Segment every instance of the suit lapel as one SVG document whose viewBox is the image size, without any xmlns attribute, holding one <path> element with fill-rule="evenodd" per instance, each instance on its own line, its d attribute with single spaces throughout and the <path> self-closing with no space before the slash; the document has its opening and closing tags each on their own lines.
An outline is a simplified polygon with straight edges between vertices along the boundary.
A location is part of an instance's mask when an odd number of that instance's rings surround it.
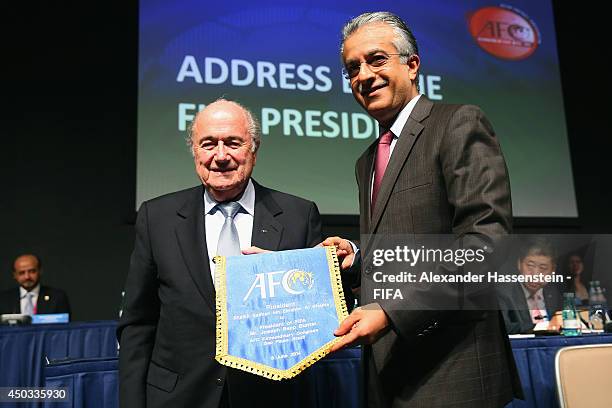
<svg viewBox="0 0 612 408">
<path fill-rule="evenodd" d="M 270 195 L 269 192 L 253 180 L 255 191 L 255 204 L 253 225 L 251 241 L 252 245 L 265 249 L 272 250 L 278 250 L 283 230 L 283 226 L 275 218 L 278 214 L 282 213 L 282 209 Z"/>
<path fill-rule="evenodd" d="M 375 154 L 378 141 L 377 138 L 367 149 L 358 161 L 357 168 L 357 175 L 361 189 L 360 187 L 359 198 L 361 203 L 363 203 L 360 217 L 361 219 L 361 231 L 369 231 L 369 228 L 371 220 L 371 205 L 370 201 Z"/>
<path fill-rule="evenodd" d="M 511 299 L 515 300 L 513 307 L 517 312 L 518 317 L 520 325 L 527 324 L 531 324 L 532 320 L 532 316 L 529 307 L 525 294 L 522 288 L 520 283 L 514 286 L 514 292 Z"/>
<path fill-rule="evenodd" d="M 392 191 L 398 177 L 417 139 L 423 130 L 425 126 L 420 122 L 428 116 L 431 110 L 433 103 L 423 96 L 421 96 L 415 106 L 402 130 L 394 149 L 382 180 L 381 186 L 377 198 L 371 220 L 369 232 L 373 234 L 379 223 Z"/>
<path fill-rule="evenodd" d="M 49 302 L 45 300 L 45 296 L 48 296 L 47 291 L 45 287 L 41 285 L 40 288 L 38 298 L 36 304 L 36 313 L 39 314 L 43 314 L 47 313 L 47 307 L 46 307 Z M 54 299 L 49 299 L 52 300 Z"/>
<path fill-rule="evenodd" d="M 17 286 L 15 295 L 14 296 L 13 309 L 13 313 L 20 314 L 21 312 L 21 293 L 19 287 L 20 286 Z"/>
<path fill-rule="evenodd" d="M 190 274 L 198 290 L 209 306 L 214 310 L 215 308 L 215 290 L 212 280 L 208 257 L 205 230 L 205 218 L 203 202 L 203 186 L 193 190 L 193 194 L 177 212 L 178 222 L 175 230 L 181 253 Z"/>
</svg>

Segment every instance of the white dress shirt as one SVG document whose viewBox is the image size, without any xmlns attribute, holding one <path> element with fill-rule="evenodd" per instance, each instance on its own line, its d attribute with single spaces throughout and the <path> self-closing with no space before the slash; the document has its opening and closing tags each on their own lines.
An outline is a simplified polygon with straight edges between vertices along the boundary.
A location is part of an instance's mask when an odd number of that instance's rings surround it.
<svg viewBox="0 0 612 408">
<path fill-rule="evenodd" d="M 206 189 L 204 196 L 205 226 L 206 240 L 212 279 L 215 283 L 215 266 L 213 259 L 216 254 L 219 236 L 223 225 L 225 221 L 223 214 L 216 207 L 218 202 L 211 197 Z M 237 201 L 243 208 L 235 215 L 234 220 L 238 233 L 241 249 L 247 248 L 251 246 L 251 241 L 254 217 L 255 195 L 255 191 L 253 183 L 249 180 L 246 188 L 241 198 Z"/>
<path fill-rule="evenodd" d="M 37 312 L 36 311 L 36 306 L 40 291 L 40 284 L 38 284 L 29 292 L 21 286 L 19 287 L 20 297 L 20 309 L 21 307 L 20 313 L 24 313 L 27 307 L 28 300 L 27 296 L 28 292 L 33 294 L 32 301 L 33 309 L 33 313 Z"/>
</svg>

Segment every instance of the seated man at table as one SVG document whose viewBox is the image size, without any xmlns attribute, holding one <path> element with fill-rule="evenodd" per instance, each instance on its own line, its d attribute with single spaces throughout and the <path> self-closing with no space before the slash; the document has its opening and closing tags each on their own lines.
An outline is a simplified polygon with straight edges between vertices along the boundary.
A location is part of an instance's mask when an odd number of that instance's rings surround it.
<svg viewBox="0 0 612 408">
<path fill-rule="evenodd" d="M 556 321 L 555 312 L 562 308 L 562 299 L 559 289 L 553 284 L 549 284 L 545 281 L 531 282 L 527 281 L 510 284 L 505 284 L 499 288 L 499 295 L 500 305 L 508 334 L 526 333 L 532 332 L 538 323 L 546 329 L 559 330 L 561 325 Z M 525 277 L 537 277 L 542 281 L 547 276 L 553 274 L 556 266 L 554 249 L 550 242 L 542 238 L 536 238 L 524 246 L 518 258 L 517 263 L 518 272 Z"/>
<path fill-rule="evenodd" d="M 40 280 L 42 272 L 42 263 L 39 257 L 33 254 L 25 254 L 17 257 L 14 262 L 12 274 L 19 287 L 0 292 L 0 314 L 25 314 L 30 315 L 39 314 L 70 313 L 70 306 L 68 298 L 65 292 L 61 290 L 40 284 Z"/>
</svg>

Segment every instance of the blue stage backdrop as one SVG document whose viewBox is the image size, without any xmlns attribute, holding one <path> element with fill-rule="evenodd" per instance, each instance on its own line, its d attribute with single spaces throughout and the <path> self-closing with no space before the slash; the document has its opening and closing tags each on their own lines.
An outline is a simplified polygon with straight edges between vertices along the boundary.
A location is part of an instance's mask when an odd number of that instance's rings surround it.
<svg viewBox="0 0 612 408">
<path fill-rule="evenodd" d="M 344 22 L 365 11 L 389 10 L 403 17 L 418 39 L 422 64 L 419 90 L 432 100 L 449 103 L 468 103 L 480 105 L 493 123 L 509 166 L 515 216 L 573 217 L 577 214 L 562 96 L 552 6 L 549 1 L 515 0 L 498 6 L 487 1 L 321 1 L 258 1 L 208 2 L 185 0 L 140 0 L 140 16 L 137 205 L 148 198 L 197 184 L 192 158 L 185 143 L 186 130 L 196 111 L 220 96 L 241 101 L 262 120 L 262 141 L 254 176 L 260 183 L 316 201 L 323 214 L 357 214 L 358 206 L 354 169 L 355 160 L 377 136 L 377 124 L 356 104 L 341 73 L 339 53 L 340 31 Z"/>
</svg>

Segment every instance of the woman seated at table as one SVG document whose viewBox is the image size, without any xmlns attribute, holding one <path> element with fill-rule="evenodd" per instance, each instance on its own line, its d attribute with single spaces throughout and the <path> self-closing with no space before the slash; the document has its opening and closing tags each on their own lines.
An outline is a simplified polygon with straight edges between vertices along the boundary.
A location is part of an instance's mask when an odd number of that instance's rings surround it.
<svg viewBox="0 0 612 408">
<path fill-rule="evenodd" d="M 584 263 L 582 254 L 577 253 L 571 253 L 567 259 L 567 266 L 569 274 L 573 277 L 568 282 L 566 292 L 575 292 L 575 298 L 577 306 L 584 305 L 588 305 L 589 299 L 588 289 L 585 284 L 586 280 Z"/>
</svg>

